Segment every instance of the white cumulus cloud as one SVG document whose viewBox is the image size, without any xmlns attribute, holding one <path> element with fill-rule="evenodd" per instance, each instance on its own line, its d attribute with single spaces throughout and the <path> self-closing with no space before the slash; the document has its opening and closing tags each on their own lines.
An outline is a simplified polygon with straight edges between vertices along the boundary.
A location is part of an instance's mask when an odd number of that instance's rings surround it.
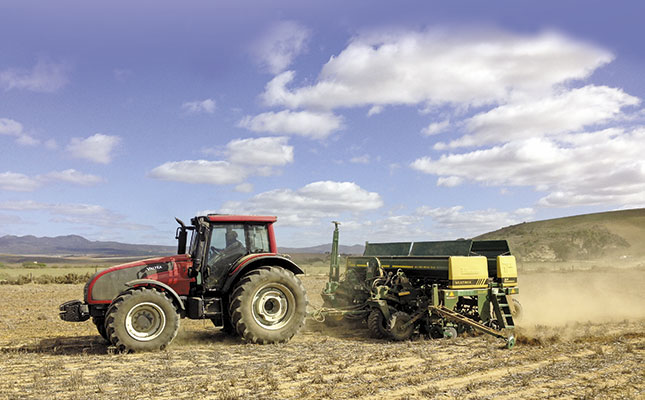
<svg viewBox="0 0 645 400">
<path fill-rule="evenodd" d="M 187 102 L 183 103 L 181 107 L 185 112 L 192 113 L 204 113 L 211 114 L 215 112 L 216 106 L 215 100 L 209 99 Z"/>
<path fill-rule="evenodd" d="M 190 160 L 185 161 L 167 162 L 153 169 L 149 175 L 154 178 L 163 180 L 199 184 L 199 183 L 223 185 L 226 184 L 236 184 L 241 182 L 248 176 L 248 172 L 246 168 L 232 164 L 226 161 Z"/>
<path fill-rule="evenodd" d="M 38 188 L 40 184 L 38 180 L 28 176 L 24 174 L 9 171 L 0 173 L 0 189 L 8 191 L 32 191 Z"/>
<path fill-rule="evenodd" d="M 443 116 L 442 120 L 434 121 L 422 130 L 425 135 L 446 134 L 449 127 L 452 137 L 444 142 L 435 142 L 433 148 L 438 155 L 417 158 L 410 165 L 413 169 L 435 176 L 437 186 L 453 187 L 468 183 L 507 187 L 519 186 L 530 187 L 544 194 L 536 205 L 558 207 L 577 205 L 638 206 L 644 204 L 645 182 L 643 154 L 644 128 L 638 124 L 643 112 L 629 108 L 640 104 L 641 100 L 622 89 L 583 82 L 599 68 L 611 62 L 615 56 L 604 48 L 553 32 L 526 35 L 486 31 L 467 33 L 435 30 L 422 32 L 399 32 L 377 35 L 361 35 L 352 40 L 346 48 L 324 65 L 316 81 L 298 86 L 294 71 L 287 71 L 277 76 L 266 85 L 263 97 L 266 104 L 298 108 L 332 109 L 343 107 L 402 105 L 418 105 L 422 111 Z"/>
<path fill-rule="evenodd" d="M 76 203 L 47 203 L 30 200 L 23 201 L 8 201 L 0 203 L 0 209 L 16 211 L 25 211 L 50 210 L 56 214 L 72 216 L 89 216 L 103 213 L 105 210 L 102 206 Z"/>
<path fill-rule="evenodd" d="M 479 146 L 486 144 L 503 143 L 511 140 L 550 135 L 557 135 L 562 133 L 578 131 L 586 127 L 606 122 L 618 116 L 623 107 L 636 105 L 640 103 L 639 99 L 625 93 L 621 89 L 590 85 L 580 88 L 571 90 L 541 98 L 535 98 L 503 105 L 486 112 L 475 115 L 466 122 L 466 126 L 469 133 L 451 142 L 448 147 Z"/>
<path fill-rule="evenodd" d="M 326 217 L 334 217 L 346 212 L 362 212 L 377 209 L 383 206 L 383 201 L 378 193 L 365 190 L 355 183 L 351 182 L 317 181 L 296 190 L 288 189 L 277 189 L 257 194 L 245 202 L 226 202 L 219 212 L 226 213 L 250 213 L 278 215 L 282 225 L 310 225 Z"/>
<path fill-rule="evenodd" d="M 4 135 L 15 136 L 20 136 L 23 132 L 23 128 L 22 124 L 14 120 L 6 118 L 0 118 L 0 134 Z"/>
<path fill-rule="evenodd" d="M 415 160 L 411 165 L 414 169 L 446 179 L 459 179 L 487 185 L 533 187 L 538 191 L 547 193 L 538 204 L 545 206 L 602 205 L 622 205 L 645 206 L 645 158 L 645 128 L 640 127 L 633 130 L 612 129 L 580 134 L 563 134 L 556 137 L 539 137 L 513 141 L 505 144 L 464 153 L 443 155 L 437 159 L 426 157 Z"/>
<path fill-rule="evenodd" d="M 153 169 L 149 174 L 151 178 L 197 184 L 213 184 L 220 185 L 237 184 L 237 190 L 241 192 L 247 192 L 252 190 L 253 186 L 243 181 L 251 176 L 269 176 L 276 173 L 276 168 L 293 162 L 293 146 L 288 145 L 288 137 L 263 137 L 259 138 L 236 139 L 229 142 L 226 146 L 226 150 L 222 152 L 226 155 L 227 160 L 190 160 L 167 162 Z"/>
<path fill-rule="evenodd" d="M 45 174 L 33 176 L 29 176 L 25 174 L 8 171 L 0 174 L 0 189 L 10 191 L 33 191 L 47 184 L 62 182 L 69 184 L 88 186 L 103 182 L 102 178 L 95 175 L 87 174 L 71 169 L 60 171 L 52 171 Z"/>
<path fill-rule="evenodd" d="M 235 164 L 240 164 L 272 166 L 281 166 L 293 162 L 294 155 L 293 146 L 288 145 L 288 137 L 262 137 L 258 138 L 237 139 L 232 141 L 227 144 L 227 149 L 230 161 Z"/>
<path fill-rule="evenodd" d="M 82 173 L 74 169 L 68 169 L 61 171 L 53 171 L 44 175 L 39 179 L 46 181 L 58 181 L 68 183 L 76 184 L 86 186 L 94 185 L 100 183 L 104 181 L 101 177 L 95 175 Z"/>
<path fill-rule="evenodd" d="M 328 112 L 296 111 L 285 110 L 278 112 L 268 112 L 253 116 L 245 116 L 237 125 L 255 132 L 260 132 L 281 135 L 296 135 L 308 137 L 314 139 L 323 139 L 343 127 L 342 117 Z"/>
<path fill-rule="evenodd" d="M 463 178 L 456 176 L 443 176 L 438 178 L 437 182 L 437 186 L 452 187 L 458 186 L 462 184 L 464 180 Z"/>
<path fill-rule="evenodd" d="M 84 159 L 98 163 L 107 164 L 111 162 L 113 156 L 113 152 L 121 140 L 118 136 L 111 136 L 98 133 L 86 138 L 73 138 L 67 146 L 67 151 L 71 153 L 74 157 Z"/>
<path fill-rule="evenodd" d="M 5 90 L 18 89 L 23 89 L 38 92 L 55 92 L 68 84 L 69 80 L 68 75 L 71 68 L 66 62 L 53 62 L 45 60 L 39 60 L 32 69 L 16 68 L 10 68 L 0 71 L 0 86 L 4 86 Z"/>
<path fill-rule="evenodd" d="M 490 104 L 506 100 L 512 93 L 540 93 L 556 85 L 575 79 L 585 78 L 598 67 L 611 61 L 613 56 L 606 50 L 551 32 L 534 35 L 522 35 L 498 32 L 465 33 L 435 30 L 422 32 L 408 31 L 377 35 L 364 35 L 354 38 L 344 50 L 325 64 L 314 84 L 301 86 L 293 85 L 295 72 L 286 70 L 268 83 L 262 96 L 267 105 L 291 108 L 326 109 L 372 105 L 460 104 L 473 105 Z"/>
<path fill-rule="evenodd" d="M 254 51 L 259 60 L 260 64 L 270 72 L 274 74 L 281 72 L 287 68 L 293 61 L 295 57 L 302 53 L 306 48 L 310 33 L 309 29 L 298 23 L 293 21 L 284 21 L 272 26 L 254 46 Z"/>
<path fill-rule="evenodd" d="M 0 118 L 0 135 L 12 136 L 19 145 L 30 146 L 36 145 L 40 144 L 40 140 L 36 139 L 27 133 L 25 131 L 22 124 L 17 121 L 11 119 L 5 118 Z"/>
<path fill-rule="evenodd" d="M 442 120 L 444 121 L 430 123 L 426 128 L 422 129 L 422 133 L 425 135 L 430 136 L 438 134 L 446 130 L 450 125 L 450 121 L 448 120 Z"/>
</svg>

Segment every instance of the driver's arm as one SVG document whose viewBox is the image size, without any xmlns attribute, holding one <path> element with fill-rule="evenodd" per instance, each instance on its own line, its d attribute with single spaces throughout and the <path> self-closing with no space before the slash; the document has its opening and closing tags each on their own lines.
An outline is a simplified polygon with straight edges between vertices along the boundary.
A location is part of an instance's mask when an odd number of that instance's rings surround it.
<svg viewBox="0 0 645 400">
<path fill-rule="evenodd" d="M 209 249 L 208 259 L 207 263 L 208 267 L 211 267 L 223 256 L 221 251 L 212 245 Z"/>
</svg>

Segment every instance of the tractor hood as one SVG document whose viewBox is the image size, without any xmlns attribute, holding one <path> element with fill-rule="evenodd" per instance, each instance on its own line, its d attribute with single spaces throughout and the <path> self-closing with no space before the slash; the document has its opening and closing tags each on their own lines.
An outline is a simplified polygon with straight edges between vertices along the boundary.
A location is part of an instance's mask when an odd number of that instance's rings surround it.
<svg viewBox="0 0 645 400">
<path fill-rule="evenodd" d="M 128 287 L 127 283 L 137 280 L 144 279 L 158 281 L 169 285 L 180 295 L 187 295 L 190 288 L 190 278 L 188 278 L 188 269 L 192 264 L 190 256 L 185 254 L 149 259 L 117 265 L 95 273 L 85 285 L 84 294 L 85 302 L 89 304 L 108 304 Z"/>
</svg>

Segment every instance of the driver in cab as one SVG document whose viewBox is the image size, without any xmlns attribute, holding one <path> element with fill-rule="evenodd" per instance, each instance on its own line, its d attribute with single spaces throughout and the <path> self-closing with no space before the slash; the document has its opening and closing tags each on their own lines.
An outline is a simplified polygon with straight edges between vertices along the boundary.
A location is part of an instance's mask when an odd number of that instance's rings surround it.
<svg viewBox="0 0 645 400">
<path fill-rule="evenodd" d="M 246 253 L 246 249 L 244 245 L 237 239 L 238 235 L 234 230 L 226 231 L 225 240 L 226 238 L 226 248 L 221 252 L 224 257 L 231 255 L 236 254 L 240 256 Z"/>
<path fill-rule="evenodd" d="M 211 247 L 208 263 L 209 276 L 206 281 L 208 286 L 215 286 L 225 275 L 232 263 L 247 253 L 246 248 L 243 243 L 238 240 L 238 234 L 233 230 L 227 230 L 225 235 L 226 247 L 221 251 Z"/>
</svg>

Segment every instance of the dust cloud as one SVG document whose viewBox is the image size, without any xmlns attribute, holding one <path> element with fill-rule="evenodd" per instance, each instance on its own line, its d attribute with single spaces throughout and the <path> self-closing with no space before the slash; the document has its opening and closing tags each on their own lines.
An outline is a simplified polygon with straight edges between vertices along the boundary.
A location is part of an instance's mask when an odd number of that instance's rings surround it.
<svg viewBox="0 0 645 400">
<path fill-rule="evenodd" d="M 614 269 L 599 271 L 539 272 L 520 274 L 519 280 L 520 294 L 518 298 L 523 306 L 524 316 L 518 326 L 529 328 L 537 325 L 548 326 L 560 326 L 573 323 L 596 323 L 619 322 L 627 320 L 645 320 L 645 269 L 639 267 L 633 269 Z"/>
</svg>

